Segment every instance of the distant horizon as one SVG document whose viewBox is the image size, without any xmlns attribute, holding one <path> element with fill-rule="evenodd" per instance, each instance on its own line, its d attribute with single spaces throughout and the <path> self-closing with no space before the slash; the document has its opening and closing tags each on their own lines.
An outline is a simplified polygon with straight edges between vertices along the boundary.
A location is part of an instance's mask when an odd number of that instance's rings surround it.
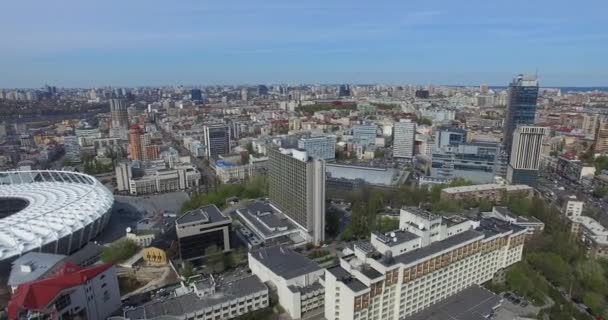
<svg viewBox="0 0 608 320">
<path fill-rule="evenodd" d="M 172 85 L 168 84 L 164 85 L 133 85 L 129 86 L 113 85 L 72 87 L 49 84 L 36 87 L 0 87 L 0 90 L 37 90 L 44 89 L 46 85 L 62 89 L 74 90 L 75 89 L 87 89 L 124 88 L 128 89 L 147 88 L 169 88 L 173 87 L 196 88 L 200 88 L 218 86 L 251 87 L 262 85 L 271 86 L 317 86 L 337 86 L 341 85 L 366 86 L 384 85 L 389 86 L 407 86 L 426 87 L 430 85 L 436 87 L 446 87 L 469 88 L 478 87 L 482 85 L 487 85 L 489 89 L 497 88 L 498 89 L 506 89 L 509 85 L 494 85 L 482 83 L 472 85 L 460 84 L 435 84 L 431 83 L 423 84 L 407 83 L 403 84 L 385 83 L 301 83 L 297 84 L 279 83 L 263 83 L 235 84 L 224 83 L 222 84 L 177 84 Z M 576 89 L 580 90 L 585 89 L 603 89 L 608 90 L 608 85 L 590 86 L 542 86 L 541 84 L 540 89 Z"/>
</svg>

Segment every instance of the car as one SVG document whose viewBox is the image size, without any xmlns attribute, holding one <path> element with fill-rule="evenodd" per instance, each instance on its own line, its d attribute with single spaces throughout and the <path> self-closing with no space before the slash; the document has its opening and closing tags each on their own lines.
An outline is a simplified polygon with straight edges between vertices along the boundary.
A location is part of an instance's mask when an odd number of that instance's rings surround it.
<svg viewBox="0 0 608 320">
<path fill-rule="evenodd" d="M 523 300 L 520 304 L 521 307 L 527 307 L 529 304 L 527 301 Z"/>
<path fill-rule="evenodd" d="M 507 299 L 513 295 L 509 292 L 506 292 L 503 294 L 504 298 L 508 298 Z"/>
<path fill-rule="evenodd" d="M 518 298 L 517 298 L 512 301 L 512 303 L 517 305 L 521 303 L 521 300 Z"/>
</svg>

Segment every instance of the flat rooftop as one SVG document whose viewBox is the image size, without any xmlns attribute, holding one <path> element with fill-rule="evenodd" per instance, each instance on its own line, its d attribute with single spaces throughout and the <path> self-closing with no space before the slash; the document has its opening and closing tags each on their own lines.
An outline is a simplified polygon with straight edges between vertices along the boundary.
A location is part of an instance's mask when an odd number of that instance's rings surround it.
<svg viewBox="0 0 608 320">
<path fill-rule="evenodd" d="M 531 190 L 532 187 L 525 185 L 511 185 L 489 184 L 480 184 L 476 185 L 444 188 L 441 192 L 450 193 L 477 192 L 484 191 L 504 189 L 508 191 L 516 191 Z"/>
<path fill-rule="evenodd" d="M 404 171 L 392 168 L 381 168 L 358 166 L 331 164 L 326 164 L 326 172 L 330 174 L 331 178 L 341 178 L 351 180 L 360 179 L 364 180 L 367 184 L 386 186 L 393 186 L 404 180 L 404 176 L 408 173 Z"/>
<path fill-rule="evenodd" d="M 369 288 L 365 284 L 355 278 L 347 271 L 343 268 L 339 266 L 334 266 L 326 270 L 336 277 L 338 281 L 343 283 L 354 292 L 358 292 Z"/>
<path fill-rule="evenodd" d="M 216 288 L 216 292 L 200 298 L 193 292 L 180 296 L 153 301 L 142 306 L 127 310 L 125 310 L 125 317 L 132 319 L 150 319 L 159 318 L 167 316 L 172 317 L 181 317 L 185 314 L 193 313 L 202 311 L 210 307 L 217 306 L 249 295 L 268 290 L 257 276 L 251 276 L 223 284 Z"/>
<path fill-rule="evenodd" d="M 257 201 L 241 209 L 237 209 L 237 213 L 241 221 L 250 229 L 259 236 L 265 239 L 273 238 L 297 231 L 296 227 L 279 211 L 268 203 Z"/>
<path fill-rule="evenodd" d="M 495 310 L 501 305 L 501 298 L 489 291 L 476 285 L 473 285 L 441 301 L 418 313 L 404 319 L 407 320 L 487 320 L 489 315 L 493 314 Z"/>
<path fill-rule="evenodd" d="M 398 230 L 384 234 L 376 232 L 372 233 L 377 236 L 380 241 L 390 247 L 399 245 L 406 242 L 419 238 L 419 236 L 413 233 L 403 230 Z"/>
<path fill-rule="evenodd" d="M 206 205 L 193 210 L 187 212 L 180 217 L 176 219 L 176 224 L 183 224 L 196 222 L 209 223 L 215 223 L 223 221 L 230 221 L 231 219 L 223 214 L 215 205 Z"/>
<path fill-rule="evenodd" d="M 280 246 L 274 246 L 272 247 L 264 247 L 251 252 L 250 257 L 256 260 L 277 275 L 286 279 L 290 279 L 321 270 L 322 268 L 315 262 L 286 247 Z"/>
</svg>

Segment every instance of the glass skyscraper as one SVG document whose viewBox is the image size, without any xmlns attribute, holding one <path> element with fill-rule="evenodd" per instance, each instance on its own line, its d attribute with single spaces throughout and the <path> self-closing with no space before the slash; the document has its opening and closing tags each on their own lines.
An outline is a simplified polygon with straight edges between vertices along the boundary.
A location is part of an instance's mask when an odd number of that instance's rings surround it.
<svg viewBox="0 0 608 320">
<path fill-rule="evenodd" d="M 535 76 L 528 76 L 518 75 L 509 85 L 507 101 L 507 109 L 504 127 L 504 137 L 503 141 L 505 149 L 511 155 L 511 148 L 513 141 L 513 136 L 518 125 L 534 125 L 537 106 L 537 100 L 539 88 L 538 81 Z"/>
</svg>

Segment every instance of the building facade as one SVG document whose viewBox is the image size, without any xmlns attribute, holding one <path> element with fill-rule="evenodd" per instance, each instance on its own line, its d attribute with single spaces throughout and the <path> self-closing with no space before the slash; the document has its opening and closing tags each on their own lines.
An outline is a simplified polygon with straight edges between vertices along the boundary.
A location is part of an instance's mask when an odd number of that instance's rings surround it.
<svg viewBox="0 0 608 320">
<path fill-rule="evenodd" d="M 230 234 L 231 230 L 232 219 L 224 214 L 214 205 L 209 205 L 187 212 L 176 220 L 176 229 L 180 259 L 183 261 L 198 261 L 210 254 L 225 252 L 229 252 L 231 248 Z M 215 252 L 210 251 L 212 247 L 215 247 Z"/>
<path fill-rule="evenodd" d="M 336 138 L 333 136 L 316 136 L 318 137 L 303 138 L 298 141 L 298 148 L 305 150 L 311 157 L 318 158 L 329 161 L 335 160 L 335 154 Z"/>
<path fill-rule="evenodd" d="M 537 106 L 537 100 L 539 88 L 539 84 L 536 77 L 519 75 L 509 85 L 507 101 L 507 107 L 506 118 L 504 124 L 504 131 L 503 142 L 506 150 L 510 153 L 514 135 L 517 127 L 521 125 L 534 125 L 535 117 Z"/>
<path fill-rule="evenodd" d="M 507 173 L 507 180 L 513 184 L 525 184 L 535 186 L 540 166 L 542 144 L 545 137 L 548 133 L 548 129 L 544 127 L 532 126 L 520 126 L 515 129 Z"/>
<path fill-rule="evenodd" d="M 364 146 L 375 145 L 376 141 L 377 130 L 378 130 L 377 126 L 373 124 L 355 124 L 352 128 L 353 138 L 353 142 L 358 145 Z"/>
<path fill-rule="evenodd" d="M 313 159 L 309 157 L 306 151 L 294 149 L 270 149 L 269 154 L 269 194 L 271 202 L 291 220 L 310 234 L 312 242 L 319 244 L 324 240 L 325 218 L 325 161 L 320 159 Z"/>
<path fill-rule="evenodd" d="M 402 119 L 401 121 L 394 124 L 393 135 L 393 157 L 398 158 L 402 158 L 411 159 L 414 154 L 414 145 L 416 129 L 416 124 L 408 119 Z"/>
<path fill-rule="evenodd" d="M 109 104 L 110 104 L 111 124 L 111 128 L 118 128 L 127 129 L 129 126 L 128 114 L 127 109 L 127 104 L 125 100 L 121 99 L 110 99 Z"/>
<path fill-rule="evenodd" d="M 218 156 L 230 153 L 230 146 L 231 142 L 230 133 L 230 126 L 225 124 L 217 124 L 215 125 L 208 125 L 204 126 L 204 143 L 206 147 L 206 157 L 210 158 L 214 158 Z"/>
<path fill-rule="evenodd" d="M 406 208 L 401 211 L 399 230 L 385 234 L 373 234 L 370 242 L 360 242 L 354 245 L 350 253 L 342 257 L 339 265 L 325 270 L 325 318 L 329 320 L 365 320 L 380 319 L 384 320 L 401 319 L 416 315 L 434 305 L 471 287 L 488 281 L 505 268 L 521 260 L 525 237 L 525 229 L 496 219 L 483 219 L 479 221 L 472 221 L 459 217 L 440 217 L 415 208 Z"/>
<path fill-rule="evenodd" d="M 511 197 L 515 196 L 531 198 L 534 194 L 534 189 L 527 185 L 510 185 L 488 184 L 484 184 L 480 185 L 473 185 L 469 186 L 453 187 L 442 189 L 440 199 L 442 200 L 463 201 L 478 201 L 484 199 L 493 202 L 500 202 L 504 200 L 504 197 Z"/>
</svg>

